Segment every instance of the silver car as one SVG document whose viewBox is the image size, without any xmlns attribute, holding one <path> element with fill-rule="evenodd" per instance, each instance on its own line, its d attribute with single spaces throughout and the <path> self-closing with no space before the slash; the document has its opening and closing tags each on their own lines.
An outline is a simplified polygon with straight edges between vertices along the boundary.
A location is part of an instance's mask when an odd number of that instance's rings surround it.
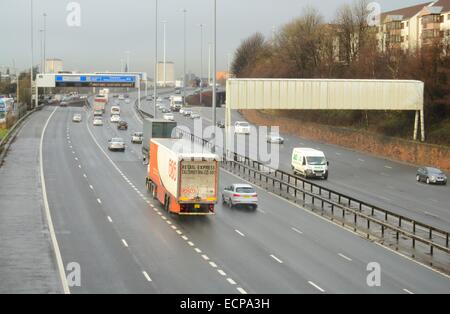
<svg viewBox="0 0 450 314">
<path fill-rule="evenodd" d="M 285 138 L 281 137 L 278 133 L 272 132 L 270 133 L 269 133 L 267 137 L 267 142 L 269 143 L 282 144 L 284 143 L 284 139 Z"/>
<path fill-rule="evenodd" d="M 125 143 L 123 139 L 121 138 L 112 138 L 109 142 L 108 149 L 111 151 L 125 151 Z"/>
<path fill-rule="evenodd" d="M 198 114 L 199 113 L 194 112 L 193 112 L 190 114 L 190 118 L 193 119 L 198 119 L 202 117 Z"/>
<path fill-rule="evenodd" d="M 258 205 L 258 198 L 257 194 L 255 190 L 251 185 L 247 184 L 234 184 L 227 187 L 223 190 L 222 195 L 222 200 L 223 204 L 227 204 L 231 208 L 239 205 L 249 207 L 256 210 Z"/>
<path fill-rule="evenodd" d="M 82 121 L 82 117 L 81 114 L 75 114 L 72 119 L 73 122 L 80 122 Z"/>
</svg>

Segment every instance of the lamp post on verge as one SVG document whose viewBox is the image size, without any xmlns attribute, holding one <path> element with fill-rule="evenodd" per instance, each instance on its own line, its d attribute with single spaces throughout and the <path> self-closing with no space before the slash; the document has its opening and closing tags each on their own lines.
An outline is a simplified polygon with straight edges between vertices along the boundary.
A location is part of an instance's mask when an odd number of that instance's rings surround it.
<svg viewBox="0 0 450 314">
<path fill-rule="evenodd" d="M 199 97 L 200 105 L 204 104 L 203 103 L 202 99 L 203 79 L 203 24 L 198 25 L 200 26 L 200 93 Z"/>
<path fill-rule="evenodd" d="M 157 90 L 158 70 L 158 0 L 155 0 L 155 50 L 154 71 L 154 86 L 153 98 L 154 96 L 153 103 L 154 105 L 153 116 L 156 120 L 157 112 L 156 108 L 157 94 Z"/>
<path fill-rule="evenodd" d="M 213 79 L 212 102 L 212 124 L 215 131 L 214 132 L 212 140 L 212 152 L 215 152 L 216 139 L 216 135 L 215 133 L 217 129 L 216 120 L 216 102 L 217 98 L 216 91 L 216 49 L 217 45 L 216 36 L 217 26 L 216 28 L 217 9 L 216 11 L 217 5 L 217 0 L 214 0 L 213 11 L 213 70 L 213 74 L 212 72 Z"/>
</svg>

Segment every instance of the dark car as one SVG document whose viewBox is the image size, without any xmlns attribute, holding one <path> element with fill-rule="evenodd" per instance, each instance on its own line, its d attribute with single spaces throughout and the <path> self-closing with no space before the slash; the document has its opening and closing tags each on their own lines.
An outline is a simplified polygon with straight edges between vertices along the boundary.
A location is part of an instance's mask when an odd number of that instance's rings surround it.
<svg viewBox="0 0 450 314">
<path fill-rule="evenodd" d="M 221 121 L 218 121 L 217 124 L 218 127 L 221 128 L 225 128 L 225 123 Z"/>
<path fill-rule="evenodd" d="M 120 130 L 127 130 L 128 128 L 128 123 L 124 121 L 119 121 L 117 125 L 117 129 Z"/>
<path fill-rule="evenodd" d="M 439 169 L 431 167 L 422 167 L 418 169 L 417 168 L 416 179 L 419 182 L 425 182 L 428 184 L 432 183 L 435 184 L 444 184 L 444 186 L 447 182 L 447 176 Z"/>
</svg>

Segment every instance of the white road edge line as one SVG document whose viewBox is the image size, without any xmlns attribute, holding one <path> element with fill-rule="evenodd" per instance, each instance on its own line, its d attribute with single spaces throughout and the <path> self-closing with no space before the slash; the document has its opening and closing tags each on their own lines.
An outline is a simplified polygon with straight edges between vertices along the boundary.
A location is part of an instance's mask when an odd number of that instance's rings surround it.
<svg viewBox="0 0 450 314">
<path fill-rule="evenodd" d="M 303 232 L 294 227 L 291 227 L 292 230 L 299 234 L 303 234 Z"/>
<path fill-rule="evenodd" d="M 55 254 L 59 274 L 64 294 L 71 294 L 70 290 L 65 273 L 64 265 L 55 232 L 50 211 L 47 195 L 47 193 L 43 168 L 43 141 L 46 129 L 52 117 L 58 108 L 57 106 L 50 115 L 47 120 L 42 131 L 40 141 L 40 153 L 39 151 L 40 159 L 40 175 L 42 190 L 43 199 L 46 217 L 47 223 L 49 230 L 54 252 Z"/>
<path fill-rule="evenodd" d="M 309 281 L 307 282 L 318 290 L 322 292 L 325 292 L 325 290 L 320 287 L 313 282 L 311 281 Z"/>
<path fill-rule="evenodd" d="M 98 198 L 97 197 L 97 202 L 100 204 L 102 204 L 101 200 Z"/>
<path fill-rule="evenodd" d="M 108 221 L 111 223 L 113 222 L 111 217 L 109 216 L 107 216 Z"/>
<path fill-rule="evenodd" d="M 121 240 L 124 246 L 127 247 L 128 247 L 128 244 L 125 239 L 123 239 Z"/>
<path fill-rule="evenodd" d="M 239 287 L 237 287 L 237 290 L 242 294 L 247 294 L 247 293 L 243 288 Z"/>
<path fill-rule="evenodd" d="M 231 278 L 227 278 L 227 281 L 232 285 L 236 285 L 236 282 Z"/>
<path fill-rule="evenodd" d="M 415 294 L 412 292 L 407 289 L 403 289 L 403 291 L 409 294 Z"/>
</svg>

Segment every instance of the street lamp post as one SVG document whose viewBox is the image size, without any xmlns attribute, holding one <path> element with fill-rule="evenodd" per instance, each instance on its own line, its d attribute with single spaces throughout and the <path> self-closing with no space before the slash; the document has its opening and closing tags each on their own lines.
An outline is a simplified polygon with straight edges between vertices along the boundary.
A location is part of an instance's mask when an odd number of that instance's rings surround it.
<svg viewBox="0 0 450 314">
<path fill-rule="evenodd" d="M 154 71 L 154 87 L 153 98 L 154 96 L 153 102 L 154 106 L 153 116 L 156 120 L 157 114 L 156 106 L 157 96 L 157 90 L 158 70 L 158 0 L 155 0 L 155 50 Z"/>
<path fill-rule="evenodd" d="M 163 86 L 166 87 L 166 50 L 166 27 L 167 21 L 163 21 L 162 23 L 163 23 L 163 60 L 164 65 L 163 68 L 163 82 L 164 80 Z"/>
<path fill-rule="evenodd" d="M 184 15 L 184 45 L 183 70 L 183 106 L 185 106 L 186 90 L 186 14 L 187 10 L 185 9 L 182 10 L 182 11 Z"/>
<path fill-rule="evenodd" d="M 31 97 L 30 95 L 31 100 L 30 101 L 32 107 L 32 103 L 33 89 L 33 73 L 34 55 L 33 51 L 34 45 L 33 39 L 34 35 L 34 30 L 33 26 L 34 22 L 33 17 L 33 0 L 30 0 L 30 29 L 31 35 L 30 33 L 31 41 L 31 58 L 30 77 L 30 83 Z M 37 107 L 37 102 L 38 100 L 36 98 L 36 105 Z"/>
<path fill-rule="evenodd" d="M 202 87 L 203 79 L 203 24 L 200 24 L 200 94 L 199 98 L 200 104 L 201 106 L 203 104 L 202 99 L 202 91 L 203 85 Z"/>
<path fill-rule="evenodd" d="M 208 45 L 208 87 L 210 86 L 211 82 L 211 42 L 209 42 Z"/>
<path fill-rule="evenodd" d="M 216 32 L 217 30 L 216 25 L 217 12 L 216 10 L 217 6 L 217 2 L 218 1 L 214 0 L 213 13 L 213 74 L 212 72 L 213 78 L 212 103 L 212 124 L 216 131 L 216 102 L 217 98 L 216 93 L 216 48 L 217 44 L 216 37 Z M 216 136 L 215 132 L 214 131 L 213 140 L 212 151 L 215 152 Z"/>
<path fill-rule="evenodd" d="M 46 19 L 47 15 L 45 12 L 43 15 L 44 21 L 43 38 L 43 58 L 44 63 L 43 68 L 43 73 L 46 73 Z"/>
</svg>

